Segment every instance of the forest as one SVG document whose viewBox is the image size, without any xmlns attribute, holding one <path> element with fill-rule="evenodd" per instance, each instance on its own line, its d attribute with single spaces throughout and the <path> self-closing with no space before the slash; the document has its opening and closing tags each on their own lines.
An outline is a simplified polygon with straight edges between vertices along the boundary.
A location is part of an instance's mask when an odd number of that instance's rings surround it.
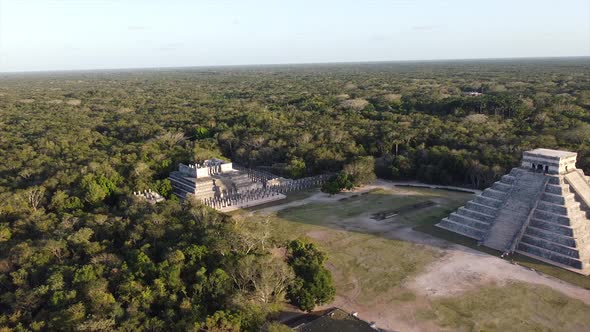
<svg viewBox="0 0 590 332">
<path fill-rule="evenodd" d="M 330 274 L 322 265 L 328 257 L 305 239 L 280 244 L 271 235 L 272 224 L 262 219 L 254 225 L 215 211 L 191 199 L 181 203 L 172 195 L 167 175 L 181 163 L 221 157 L 247 167 L 260 168 L 292 179 L 322 173 L 354 172 L 357 184 L 374 179 L 358 170 L 373 167 L 378 178 L 485 188 L 518 163 L 523 151 L 539 147 L 563 149 L 578 152 L 578 167 L 590 173 L 590 58 L 576 58 L 262 66 L 0 74 L 0 331 L 76 330 L 81 331 L 191 330 L 224 331 L 259 331 L 286 301 L 306 311 L 328 302 L 335 296 Z M 158 191 L 168 200 L 153 206 L 134 197 L 132 192 L 147 189 Z M 344 188 L 355 184 L 341 178 Z M 284 256 L 276 256 L 276 249 L 283 249 Z"/>
</svg>

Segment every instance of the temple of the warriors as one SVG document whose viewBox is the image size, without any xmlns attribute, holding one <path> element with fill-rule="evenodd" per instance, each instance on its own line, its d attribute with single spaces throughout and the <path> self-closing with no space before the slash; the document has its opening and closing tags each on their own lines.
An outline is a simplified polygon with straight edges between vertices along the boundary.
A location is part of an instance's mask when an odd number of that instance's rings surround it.
<svg viewBox="0 0 590 332">
<path fill-rule="evenodd" d="M 536 149 L 524 152 L 521 164 L 465 205 L 438 223 L 438 227 L 478 240 L 480 244 L 507 254 L 515 252 L 586 275 L 590 274 L 590 195 L 589 177 L 585 176 L 582 170 L 576 168 L 576 153 L 572 152 L 546 149 Z"/>
<path fill-rule="evenodd" d="M 186 199 L 188 195 L 193 195 L 204 204 L 224 212 L 257 205 L 286 198 L 284 194 L 289 191 L 307 189 L 320 185 L 327 179 L 326 175 L 293 180 L 278 177 L 270 173 L 235 166 L 230 162 L 218 159 L 210 159 L 198 164 L 179 164 L 179 170 L 171 173 L 169 179 L 173 187 L 173 193 L 181 199 Z"/>
</svg>

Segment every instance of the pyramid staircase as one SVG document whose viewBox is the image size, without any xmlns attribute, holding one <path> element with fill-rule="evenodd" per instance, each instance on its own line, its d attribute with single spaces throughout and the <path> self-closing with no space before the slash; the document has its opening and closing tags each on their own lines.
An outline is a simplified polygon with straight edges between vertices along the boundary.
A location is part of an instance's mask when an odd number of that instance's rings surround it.
<svg viewBox="0 0 590 332">
<path fill-rule="evenodd" d="M 437 224 L 438 227 L 475 239 L 485 246 L 498 250 L 505 254 L 516 252 L 586 275 L 590 273 L 590 185 L 587 178 L 581 170 L 574 169 L 565 174 L 545 174 L 526 168 L 515 168 L 497 182 Z"/>
</svg>

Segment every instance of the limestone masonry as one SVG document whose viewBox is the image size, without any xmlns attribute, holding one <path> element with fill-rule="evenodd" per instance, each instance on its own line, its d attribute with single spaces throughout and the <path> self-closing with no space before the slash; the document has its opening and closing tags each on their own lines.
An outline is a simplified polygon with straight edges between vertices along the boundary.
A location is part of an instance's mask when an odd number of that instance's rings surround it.
<svg viewBox="0 0 590 332">
<path fill-rule="evenodd" d="M 509 254 L 515 252 L 586 275 L 590 275 L 590 220 L 587 215 L 590 211 L 590 189 L 589 178 L 579 169 L 575 167 L 577 154 L 573 152 L 545 149 L 536 149 L 524 152 L 520 167 L 514 168 L 497 182 L 446 218 L 440 221 L 437 226 L 477 240 L 485 246 Z"/>
<path fill-rule="evenodd" d="M 281 178 L 269 173 L 235 166 L 231 163 L 218 159 L 209 159 L 200 164 L 187 165 L 179 164 L 179 170 L 171 173 L 169 177 L 173 187 L 173 193 L 181 199 L 185 199 L 188 195 L 192 195 L 207 205 L 222 211 L 230 211 L 235 209 L 248 207 L 286 198 L 284 194 L 289 191 L 306 189 L 321 185 L 327 179 L 325 175 L 294 180 Z"/>
</svg>

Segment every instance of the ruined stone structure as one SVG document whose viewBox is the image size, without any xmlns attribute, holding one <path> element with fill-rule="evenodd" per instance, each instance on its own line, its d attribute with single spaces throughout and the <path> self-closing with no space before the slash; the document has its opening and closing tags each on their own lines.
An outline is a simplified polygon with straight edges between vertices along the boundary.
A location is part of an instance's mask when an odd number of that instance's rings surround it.
<svg viewBox="0 0 590 332">
<path fill-rule="evenodd" d="M 590 275 L 590 189 L 589 178 L 575 166 L 577 154 L 572 152 L 544 149 L 537 149 L 524 152 L 520 167 L 514 168 L 510 172 L 458 210 L 442 220 L 437 226 L 477 240 L 484 246 L 501 251 L 503 255 L 515 252 L 586 275 Z"/>
<path fill-rule="evenodd" d="M 150 189 L 148 190 L 134 192 L 134 196 L 147 200 L 149 203 L 154 204 L 164 201 L 165 201 L 165 198 L 158 193 L 153 191 Z"/>
<path fill-rule="evenodd" d="M 295 190 L 302 190 L 320 186 L 329 178 L 325 175 L 294 180 L 281 178 L 267 172 L 240 167 L 218 159 L 210 159 L 201 164 L 188 165 L 180 164 L 179 170 L 171 173 L 169 177 L 173 187 L 173 193 L 181 199 L 185 199 L 189 195 L 193 195 L 207 205 L 224 212 L 257 205 L 286 198 L 284 193 Z"/>
</svg>

